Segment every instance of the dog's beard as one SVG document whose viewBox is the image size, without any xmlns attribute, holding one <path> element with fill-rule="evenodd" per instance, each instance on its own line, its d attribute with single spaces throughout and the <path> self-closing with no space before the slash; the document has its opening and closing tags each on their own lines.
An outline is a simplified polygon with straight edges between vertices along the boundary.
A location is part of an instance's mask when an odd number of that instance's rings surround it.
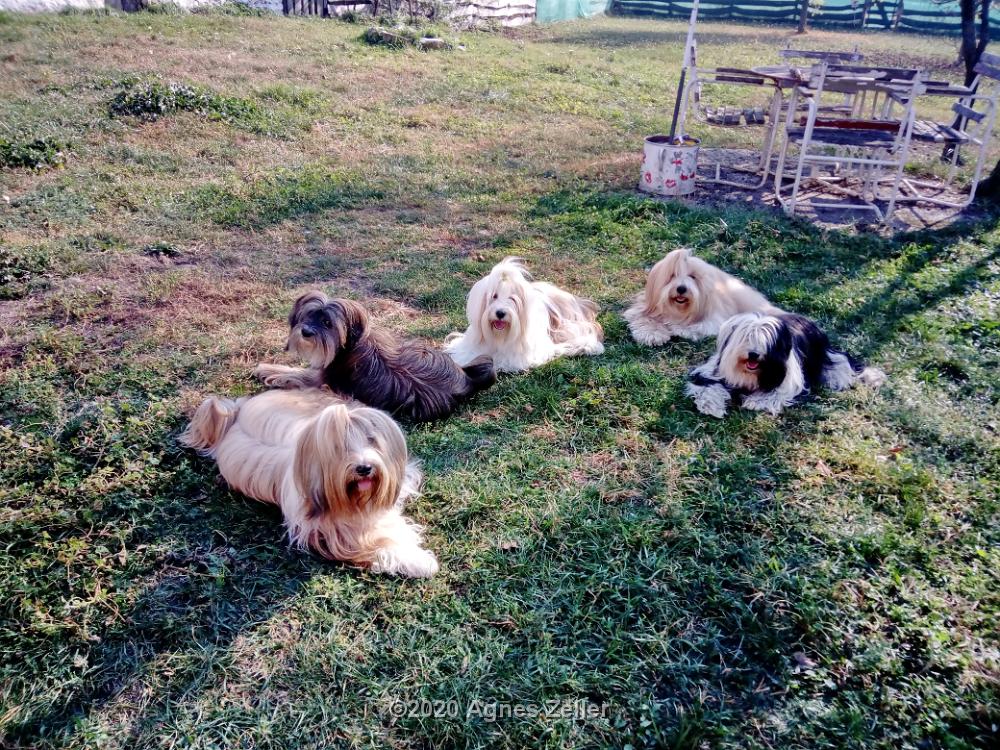
<svg viewBox="0 0 1000 750">
<path fill-rule="evenodd" d="M 695 275 L 693 266 L 697 266 L 702 274 L 711 274 L 711 266 L 691 257 L 690 251 L 682 248 L 671 252 L 655 266 L 648 279 L 646 293 L 647 314 L 654 315 L 677 324 L 685 324 L 695 322 L 703 317 L 703 301 L 705 296 L 701 286 L 701 279 Z"/>
<path fill-rule="evenodd" d="M 719 369 L 722 376 L 729 385 L 751 391 L 758 390 L 760 372 L 768 358 L 772 356 L 780 322 L 774 318 L 750 314 L 746 316 L 740 316 L 732 325 L 728 323 L 720 333 Z M 750 359 L 750 352 L 755 352 L 758 356 L 755 362 Z"/>
<path fill-rule="evenodd" d="M 353 514 L 384 510 L 392 507 L 399 492 L 403 477 L 400 471 L 405 469 L 405 456 L 401 466 L 396 466 L 376 449 L 369 448 L 356 453 L 346 460 L 339 477 L 336 469 L 331 470 L 335 476 L 331 478 L 337 485 L 326 489 L 330 498 L 330 511 L 336 514 Z M 362 475 L 357 472 L 356 467 L 363 464 L 371 467 L 369 474 Z"/>
<path fill-rule="evenodd" d="M 301 332 L 301 326 L 297 325 L 291 331 L 286 346 L 286 350 L 307 361 L 315 368 L 326 368 L 335 358 L 338 351 L 339 335 L 331 329 L 310 337 L 304 337 Z"/>
<path fill-rule="evenodd" d="M 691 277 L 674 278 L 662 291 L 655 311 L 662 317 L 672 322 L 679 323 L 686 323 L 700 320 L 702 316 L 702 295 L 697 281 Z M 684 293 L 679 292 L 678 288 L 684 286 Z"/>
<path fill-rule="evenodd" d="M 398 425 L 384 412 L 368 408 L 349 409 L 345 406 L 328 408 L 307 428 L 298 444 L 296 460 L 296 479 L 303 493 L 313 504 L 309 515 L 316 516 L 327 514 L 345 516 L 389 510 L 395 504 L 404 482 L 408 455 L 404 438 Z M 367 466 L 371 469 L 366 475 L 358 471 L 358 466 Z"/>
<path fill-rule="evenodd" d="M 527 282 L 522 283 L 512 280 L 508 277 L 491 290 L 486 290 L 487 297 L 482 314 L 481 326 L 485 339 L 506 342 L 515 342 L 521 338 L 522 326 L 521 316 L 526 308 L 525 297 L 532 292 Z"/>
<path fill-rule="evenodd" d="M 384 495 L 381 477 L 381 470 L 373 465 L 372 471 L 368 475 L 362 476 L 353 471 L 349 472 L 346 482 L 345 493 L 349 505 L 357 512 L 384 505 Z"/>
<path fill-rule="evenodd" d="M 290 331 L 285 349 L 310 362 L 312 367 L 321 369 L 330 365 L 343 348 L 350 345 L 352 333 L 355 338 L 362 336 L 367 329 L 367 318 L 361 306 L 348 300 L 331 299 L 321 292 L 309 292 L 296 301 L 289 321 Z"/>
<path fill-rule="evenodd" d="M 758 387 L 759 360 L 754 367 L 747 366 L 751 364 L 744 356 L 734 356 L 733 361 L 727 364 L 723 359 L 722 374 L 730 385 L 750 391 L 755 391 Z"/>
</svg>

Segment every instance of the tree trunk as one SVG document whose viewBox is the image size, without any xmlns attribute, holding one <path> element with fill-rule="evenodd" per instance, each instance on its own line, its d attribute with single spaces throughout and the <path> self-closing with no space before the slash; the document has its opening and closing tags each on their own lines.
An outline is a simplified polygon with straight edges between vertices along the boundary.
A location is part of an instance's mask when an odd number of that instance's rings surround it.
<svg viewBox="0 0 1000 750">
<path fill-rule="evenodd" d="M 976 62 L 978 63 L 979 59 L 986 48 L 990 40 L 989 19 L 991 0 L 981 0 L 980 15 L 979 38 L 976 50 Z"/>
<path fill-rule="evenodd" d="M 801 0 L 800 7 L 798 29 L 797 33 L 802 34 L 807 32 L 808 12 L 809 0 Z"/>
<path fill-rule="evenodd" d="M 965 85 L 970 85 L 975 75 L 973 70 L 977 59 L 976 51 L 977 45 L 975 16 L 976 8 L 976 0 L 960 0 L 961 22 L 961 52 L 965 67 Z"/>
<path fill-rule="evenodd" d="M 1000 161 L 994 167 L 990 175 L 978 184 L 975 200 L 977 202 L 985 202 L 995 204 L 1000 204 Z"/>
</svg>

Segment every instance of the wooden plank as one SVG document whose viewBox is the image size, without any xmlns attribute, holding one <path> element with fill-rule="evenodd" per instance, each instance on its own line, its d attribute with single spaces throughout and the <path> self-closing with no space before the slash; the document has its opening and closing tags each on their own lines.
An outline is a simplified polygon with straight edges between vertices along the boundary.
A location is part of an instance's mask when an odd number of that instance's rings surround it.
<svg viewBox="0 0 1000 750">
<path fill-rule="evenodd" d="M 1000 67 L 983 61 L 981 59 L 974 68 L 974 71 L 978 74 L 994 79 L 1000 80 Z"/>
<path fill-rule="evenodd" d="M 814 128 L 811 143 L 846 146 L 880 148 L 884 148 L 895 141 L 895 134 L 883 131 L 861 130 L 847 130 L 840 128 Z M 805 127 L 789 128 L 787 132 L 789 138 L 794 141 L 801 141 L 804 136 Z"/>
<path fill-rule="evenodd" d="M 755 78 L 745 77 L 729 74 L 719 74 L 715 76 L 715 82 L 722 82 L 738 84 L 752 85 L 756 85 L 760 86 L 765 84 L 764 78 Z"/>
<path fill-rule="evenodd" d="M 959 102 L 955 102 L 952 106 L 953 111 L 962 118 L 974 121 L 978 123 L 982 121 L 985 117 L 985 113 L 977 111 Z"/>
<path fill-rule="evenodd" d="M 913 126 L 912 137 L 921 141 L 937 143 L 951 143 L 960 144 L 968 142 L 970 139 L 968 135 L 944 123 L 938 123 L 933 121 L 917 120 Z"/>
<path fill-rule="evenodd" d="M 815 121 L 815 127 L 820 128 L 836 128 L 844 130 L 853 130 L 874 131 L 895 132 L 899 130 L 900 126 L 900 121 L 857 120 L 853 119 L 840 119 L 821 117 L 817 117 Z M 801 117 L 799 124 L 805 127 L 806 123 L 806 117 Z"/>
</svg>

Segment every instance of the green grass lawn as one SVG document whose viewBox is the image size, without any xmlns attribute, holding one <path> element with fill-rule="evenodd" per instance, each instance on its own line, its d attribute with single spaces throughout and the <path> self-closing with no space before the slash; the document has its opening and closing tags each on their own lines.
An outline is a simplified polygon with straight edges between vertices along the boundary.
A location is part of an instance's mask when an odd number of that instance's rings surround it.
<svg viewBox="0 0 1000 750">
<path fill-rule="evenodd" d="M 0 132 L 9 160 L 0 177 L 0 748 L 580 747 L 949 749 L 997 747 L 1000 718 L 999 522 L 1000 229 L 995 218 L 891 238 L 824 229 L 735 205 L 704 209 L 644 200 L 633 192 L 642 137 L 664 128 L 679 68 L 684 24 L 610 19 L 461 37 L 466 49 L 437 53 L 370 48 L 359 41 L 363 27 L 331 21 L 139 14 L 133 16 L 0 16 Z M 463 325 L 465 292 L 500 257 L 520 254 L 540 276 L 599 301 L 608 342 L 604 357 L 563 360 L 502 381 L 446 422 L 407 429 L 428 480 L 413 508 L 443 566 L 428 582 L 376 577 L 287 550 L 278 514 L 224 489 L 213 465 L 176 445 L 185 416 L 205 393 L 252 393 L 251 365 L 281 357 L 289 304 L 309 287 L 363 300 L 388 328 L 436 341 Z M 718 421 L 699 415 L 682 393 L 685 371 L 706 358 L 713 341 L 648 349 L 632 342 L 620 315 L 655 259 L 682 244 L 753 283 L 779 305 L 817 318 L 839 344 L 889 372 L 884 389 L 825 393 L 777 418 L 743 411 Z M 813 32 L 810 46 L 859 47 L 875 62 L 921 65 L 957 78 L 953 39 Z M 698 53 L 705 64 L 767 63 L 790 37 L 788 29 L 704 24 Z M 577 701 L 600 707 L 600 717 L 497 717 L 503 703 L 542 707 Z M 439 717 L 424 716 L 420 701 L 438 701 Z M 155 105 L 161 118 L 134 117 Z"/>
</svg>

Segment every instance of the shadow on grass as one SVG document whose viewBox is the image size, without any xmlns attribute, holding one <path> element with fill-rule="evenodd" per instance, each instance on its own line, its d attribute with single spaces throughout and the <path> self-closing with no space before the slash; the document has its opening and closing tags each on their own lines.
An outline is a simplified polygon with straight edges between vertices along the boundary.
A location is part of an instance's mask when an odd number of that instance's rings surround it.
<svg viewBox="0 0 1000 750">
<path fill-rule="evenodd" d="M 53 508 L 58 502 L 46 480 L 55 467 L 42 462 L 38 476 L 21 475 L 22 480 L 37 481 L 39 490 L 29 496 L 52 513 L 39 531 L 26 522 L 19 530 L 7 528 L 4 565 L 21 567 L 20 587 L 28 588 L 41 572 L 30 563 L 51 539 L 61 551 L 53 565 L 65 564 L 69 580 L 62 584 L 50 579 L 29 598 L 8 600 L 5 605 L 26 627 L 18 650 L 51 682 L 49 694 L 31 698 L 35 706 L 19 721 L 7 721 L 0 731 L 0 745 L 10 748 L 60 746 L 94 722 L 113 701 L 132 707 L 148 703 L 144 712 L 130 718 L 134 734 L 149 730 L 141 714 L 159 710 L 196 688 L 213 659 L 224 658 L 235 639 L 279 611 L 318 572 L 328 568 L 321 561 L 289 552 L 278 511 L 225 490 L 215 494 L 209 489 L 219 481 L 213 465 L 182 452 L 168 435 L 158 455 L 147 454 L 145 460 L 161 480 L 145 484 L 139 493 L 128 490 L 110 491 L 88 506 L 84 490 L 65 511 Z M 83 604 L 88 597 L 90 606 L 73 608 L 85 614 L 56 622 L 40 619 L 43 612 L 55 613 L 68 599 Z M 99 465 L 90 478 L 106 472 L 116 461 L 91 454 Z M 72 452 L 75 435 L 63 436 L 63 449 Z M 95 580 L 81 580 L 79 570 L 89 567 Z M 130 470 L 120 466 L 116 472 L 125 477 Z M 105 445 L 97 450 L 112 453 L 115 448 Z M 57 459 L 66 472 L 66 457 Z"/>
</svg>

